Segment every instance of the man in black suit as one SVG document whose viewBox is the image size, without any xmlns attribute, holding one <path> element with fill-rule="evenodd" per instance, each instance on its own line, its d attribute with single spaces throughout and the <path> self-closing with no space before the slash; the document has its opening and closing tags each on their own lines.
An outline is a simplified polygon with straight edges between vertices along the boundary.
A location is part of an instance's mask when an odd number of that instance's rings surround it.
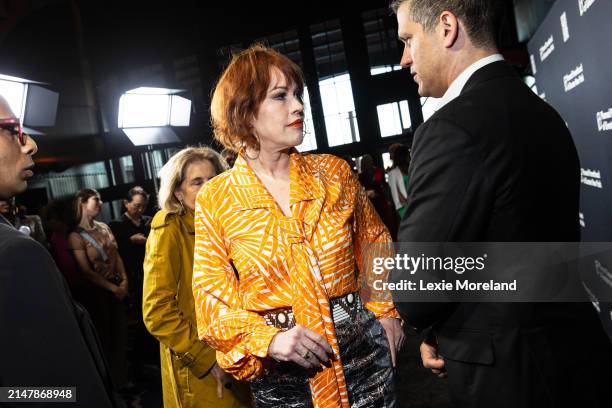
<svg viewBox="0 0 612 408">
<path fill-rule="evenodd" d="M 14 228 L 5 218 L 0 215 L 0 331 L 0 387 L 76 387 L 76 402 L 53 403 L 54 406 L 97 408 L 124 407 L 121 397 L 114 393 L 108 370 L 95 329 L 85 309 L 73 302 L 66 283 L 46 249 L 42 245 Z M 27 186 L 27 179 L 32 176 L 33 156 L 37 151 L 36 142 L 25 133 L 4 98 L 0 97 L 0 200 L 7 200 L 23 192 Z M 14 406 L 6 400 L 1 406 Z M 24 405 L 16 402 L 15 406 Z"/>
<path fill-rule="evenodd" d="M 442 98 L 436 113 L 418 129 L 414 136 L 409 178 L 407 218 L 400 225 L 399 242 L 579 242 L 579 161 L 571 136 L 560 115 L 528 88 L 497 51 L 494 39 L 504 2 L 496 0 L 396 0 L 391 6 L 397 15 L 399 39 L 405 44 L 401 65 L 410 69 L 421 95 Z M 405 321 L 418 330 L 428 330 L 429 334 L 421 346 L 422 363 L 437 375 L 448 379 L 452 403 L 458 407 L 509 407 L 612 406 L 606 383 L 612 360 L 610 344 L 593 307 L 587 303 L 414 303 L 396 303 Z"/>
</svg>

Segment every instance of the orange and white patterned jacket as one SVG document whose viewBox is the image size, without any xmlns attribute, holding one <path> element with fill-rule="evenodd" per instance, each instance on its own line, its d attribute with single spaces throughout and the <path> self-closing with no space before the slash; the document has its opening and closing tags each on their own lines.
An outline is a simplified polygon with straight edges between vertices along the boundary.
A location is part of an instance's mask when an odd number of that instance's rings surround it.
<svg viewBox="0 0 612 408">
<path fill-rule="evenodd" d="M 195 221 L 196 236 L 193 278 L 193 288 L 199 337 L 217 350 L 217 359 L 220 366 L 238 379 L 251 380 L 263 374 L 263 364 L 270 342 L 279 329 L 266 324 L 262 314 L 273 309 L 292 307 L 296 322 L 324 336 L 334 350 L 336 358 L 333 365 L 309 379 L 315 407 L 349 407 L 349 400 L 328 300 L 362 289 L 358 270 L 364 270 L 359 264 L 365 247 L 371 243 L 391 243 L 391 237 L 347 163 L 333 155 L 303 155 L 293 152 L 290 161 L 290 205 L 292 217 L 286 216 L 240 154 L 232 169 L 214 178 L 204 185 L 197 198 Z M 392 302 L 366 302 L 365 306 L 378 317 L 400 317 Z"/>
</svg>

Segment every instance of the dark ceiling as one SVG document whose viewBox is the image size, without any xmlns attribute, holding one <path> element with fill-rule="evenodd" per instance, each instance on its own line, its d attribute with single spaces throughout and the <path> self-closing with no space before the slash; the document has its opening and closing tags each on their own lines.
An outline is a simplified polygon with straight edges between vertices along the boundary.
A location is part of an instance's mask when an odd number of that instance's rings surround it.
<svg viewBox="0 0 612 408">
<path fill-rule="evenodd" d="M 177 60 L 192 57 L 197 61 L 199 88 L 204 95 L 208 95 L 220 70 L 220 63 L 226 56 L 220 55 L 220 50 L 231 45 L 245 46 L 256 38 L 289 30 L 307 27 L 311 24 L 372 9 L 388 7 L 388 0 L 349 1 L 318 0 L 297 2 L 277 1 L 218 1 L 214 2 L 179 0 L 159 2 L 148 1 L 18 0 L 0 0 L 0 73 L 46 82 L 50 88 L 61 93 L 56 127 L 43 129 L 48 134 L 39 138 L 38 163 L 93 161 L 128 153 L 135 148 L 116 128 L 114 115 L 117 95 L 133 86 L 163 82 L 167 86 L 178 85 L 166 74 Z M 195 104 L 191 127 L 178 133 L 187 143 L 207 141 L 210 136 L 206 100 L 204 96 L 201 105 Z M 509 48 L 513 47 L 516 36 L 513 17 L 506 21 L 512 32 Z M 160 70 L 155 74 L 156 65 Z"/>
<path fill-rule="evenodd" d="M 290 2 L 282 1 L 214 2 L 179 0 L 168 2 L 132 1 L 25 0 L 1 0 L 0 5 L 0 46 L 2 51 L 0 73 L 46 82 L 50 88 L 61 93 L 56 127 L 43 129 L 47 134 L 39 138 L 38 162 L 71 161 L 89 161 L 126 153 L 134 149 L 124 136 L 113 128 L 113 111 L 104 116 L 105 92 L 115 94 L 139 84 L 139 71 L 146 80 L 146 70 L 155 65 L 162 65 L 162 71 L 178 59 L 196 55 L 199 65 L 202 92 L 208 94 L 219 72 L 220 48 L 232 45 L 244 46 L 254 39 L 337 17 L 343 14 L 387 6 L 387 1 L 371 0 L 366 2 L 344 1 L 318 1 Z M 191 143 L 203 140 L 200 135 L 210 135 L 207 115 L 198 115 L 198 110 L 205 110 L 208 106 L 195 106 L 196 110 L 189 131 L 183 131 L 181 137 Z M 172 79 L 165 76 L 166 85 L 171 86 Z"/>
</svg>

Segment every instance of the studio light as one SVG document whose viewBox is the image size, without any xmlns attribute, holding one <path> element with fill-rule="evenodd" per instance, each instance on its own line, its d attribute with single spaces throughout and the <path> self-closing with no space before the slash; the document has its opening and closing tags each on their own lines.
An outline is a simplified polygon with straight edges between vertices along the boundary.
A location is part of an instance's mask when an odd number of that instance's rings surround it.
<svg viewBox="0 0 612 408">
<path fill-rule="evenodd" d="M 0 74 L 0 93 L 7 101 L 12 111 L 25 127 L 27 132 L 31 134 L 42 134 L 42 133 L 28 127 L 43 127 L 54 126 L 56 117 L 59 94 L 42 87 L 43 83 L 26 79 Z"/>
<path fill-rule="evenodd" d="M 191 101 L 176 94 L 184 90 L 147 87 L 141 87 L 126 92 L 119 99 L 118 125 L 136 146 L 180 142 L 179 138 L 171 128 L 173 126 L 189 126 L 191 109 Z"/>
</svg>

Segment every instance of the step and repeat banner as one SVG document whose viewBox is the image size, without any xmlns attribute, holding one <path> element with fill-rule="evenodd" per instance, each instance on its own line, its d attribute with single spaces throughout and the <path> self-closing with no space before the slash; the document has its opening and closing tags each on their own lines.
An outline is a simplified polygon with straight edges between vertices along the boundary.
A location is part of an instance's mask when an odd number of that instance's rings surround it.
<svg viewBox="0 0 612 408">
<path fill-rule="evenodd" d="M 612 0 L 557 0 L 544 21 L 528 44 L 529 51 L 538 94 L 558 111 L 566 122 L 572 134 L 579 153 L 581 165 L 581 207 L 579 216 L 583 241 L 612 241 L 612 23 Z M 602 256 L 592 261 L 593 278 L 598 284 L 585 284 L 594 305 L 599 311 L 606 328 L 612 339 L 612 305 L 599 299 L 609 298 L 612 291 L 612 259 Z"/>
</svg>

